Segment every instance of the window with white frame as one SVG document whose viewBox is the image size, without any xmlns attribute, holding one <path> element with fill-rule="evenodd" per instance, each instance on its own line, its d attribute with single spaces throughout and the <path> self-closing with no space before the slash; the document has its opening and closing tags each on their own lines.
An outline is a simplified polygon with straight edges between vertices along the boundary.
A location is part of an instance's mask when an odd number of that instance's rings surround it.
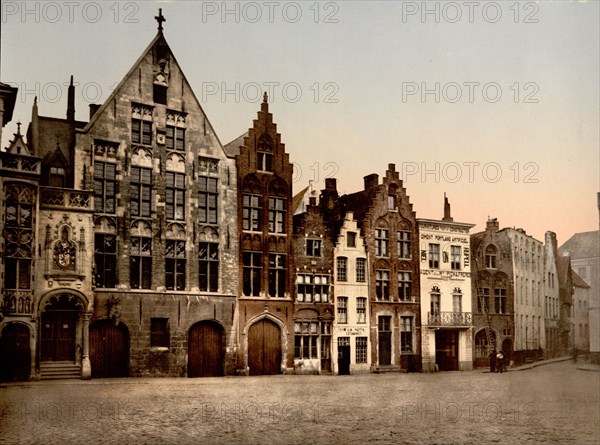
<svg viewBox="0 0 600 445">
<path fill-rule="evenodd" d="M 401 352 L 413 352 L 413 316 L 402 316 L 400 318 L 401 330 L 400 334 Z"/>
<path fill-rule="evenodd" d="M 357 323 L 362 324 L 366 323 L 366 311 L 367 299 L 364 297 L 359 297 L 356 299 L 357 305 Z"/>
<path fill-rule="evenodd" d="M 347 314 L 348 298 L 346 297 L 338 297 L 337 300 L 337 320 L 338 324 L 345 324 L 348 322 L 347 318 Z"/>
<path fill-rule="evenodd" d="M 375 229 L 375 256 L 388 257 L 388 229 L 383 229 L 377 228 L 379 229 Z"/>
<path fill-rule="evenodd" d="M 411 272 L 402 271 L 398 273 L 398 296 L 400 301 L 411 301 L 412 295 L 412 281 Z"/>
</svg>

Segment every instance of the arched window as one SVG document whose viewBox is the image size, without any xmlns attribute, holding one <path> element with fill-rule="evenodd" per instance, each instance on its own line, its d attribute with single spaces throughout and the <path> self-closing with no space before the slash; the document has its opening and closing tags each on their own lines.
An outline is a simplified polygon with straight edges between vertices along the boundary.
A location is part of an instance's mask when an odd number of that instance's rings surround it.
<svg viewBox="0 0 600 445">
<path fill-rule="evenodd" d="M 486 247 L 485 252 L 485 262 L 486 268 L 495 269 L 497 268 L 497 249 L 495 245 L 490 244 Z"/>
</svg>

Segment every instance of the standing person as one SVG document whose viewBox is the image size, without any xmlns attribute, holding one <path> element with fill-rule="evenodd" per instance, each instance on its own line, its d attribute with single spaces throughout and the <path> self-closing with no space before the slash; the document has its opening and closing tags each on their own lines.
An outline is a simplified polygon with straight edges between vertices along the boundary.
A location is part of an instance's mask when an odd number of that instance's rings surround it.
<svg viewBox="0 0 600 445">
<path fill-rule="evenodd" d="M 496 361 L 496 366 L 499 372 L 501 373 L 505 370 L 504 365 L 504 355 L 502 350 L 500 350 L 496 356 L 497 362 Z"/>
<path fill-rule="evenodd" d="M 489 359 L 490 373 L 492 373 L 496 372 L 496 356 L 497 354 L 495 348 L 489 355 Z"/>
</svg>

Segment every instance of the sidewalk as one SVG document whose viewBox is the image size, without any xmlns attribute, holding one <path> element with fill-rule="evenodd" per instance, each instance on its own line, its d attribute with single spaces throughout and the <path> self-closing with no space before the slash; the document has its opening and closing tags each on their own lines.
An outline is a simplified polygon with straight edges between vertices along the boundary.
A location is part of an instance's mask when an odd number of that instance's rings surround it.
<svg viewBox="0 0 600 445">
<path fill-rule="evenodd" d="M 544 360 L 541 360 L 512 367 L 506 367 L 506 372 L 513 371 L 517 371 L 530 370 L 536 367 L 554 363 L 573 360 L 573 356 L 566 356 Z M 484 373 L 490 373 L 489 366 L 486 370 L 482 371 Z M 583 359 L 579 360 L 583 362 Z"/>
</svg>

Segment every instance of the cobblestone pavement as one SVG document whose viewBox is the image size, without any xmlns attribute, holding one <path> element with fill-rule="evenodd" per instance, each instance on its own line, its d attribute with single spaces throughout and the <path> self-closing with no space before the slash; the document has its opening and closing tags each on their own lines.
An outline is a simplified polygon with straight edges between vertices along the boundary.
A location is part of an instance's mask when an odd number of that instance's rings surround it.
<svg viewBox="0 0 600 445">
<path fill-rule="evenodd" d="M 191 379 L 111 379 L 87 381 L 33 382 L 0 386 L 0 444 L 224 444 L 228 443 L 251 444 L 370 444 L 421 443 L 434 444 L 539 443 L 598 444 L 600 440 L 600 374 L 578 370 L 574 362 L 560 362 L 521 372 L 493 374 L 478 371 L 428 374 L 399 374 L 340 376 L 280 376 Z"/>
</svg>

